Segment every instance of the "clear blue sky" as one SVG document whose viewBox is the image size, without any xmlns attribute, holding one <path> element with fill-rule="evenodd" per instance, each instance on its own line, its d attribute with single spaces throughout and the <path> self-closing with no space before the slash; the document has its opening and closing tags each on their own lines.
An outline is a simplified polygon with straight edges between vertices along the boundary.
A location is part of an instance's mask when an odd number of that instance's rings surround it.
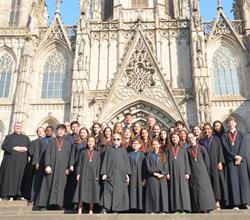
<svg viewBox="0 0 250 220">
<path fill-rule="evenodd" d="M 79 4 L 80 0 L 63 0 L 61 6 L 61 12 L 63 20 L 66 25 L 71 25 L 76 24 L 77 21 L 79 17 Z M 209 21 L 207 20 L 212 20 L 216 16 L 217 0 L 201 0 L 201 10 L 204 20 Z M 229 18 L 233 18 L 233 16 L 231 12 L 233 0 L 222 0 L 224 11 Z M 50 21 L 54 16 L 56 1 L 57 0 L 46 0 L 46 2 L 48 6 Z"/>
</svg>

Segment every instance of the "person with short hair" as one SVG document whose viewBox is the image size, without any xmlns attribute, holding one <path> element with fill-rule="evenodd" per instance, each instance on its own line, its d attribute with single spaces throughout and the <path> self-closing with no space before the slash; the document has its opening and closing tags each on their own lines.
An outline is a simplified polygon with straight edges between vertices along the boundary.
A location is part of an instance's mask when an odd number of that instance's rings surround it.
<svg viewBox="0 0 250 220">
<path fill-rule="evenodd" d="M 3 198 L 5 200 L 9 200 L 10 198 L 19 199 L 23 198 L 23 187 L 22 185 L 24 180 L 24 176 L 25 170 L 28 160 L 28 151 L 30 147 L 30 139 L 26 135 L 22 134 L 23 129 L 23 125 L 19 122 L 15 122 L 14 127 L 14 132 L 6 136 L 2 144 L 2 150 L 4 151 L 4 155 L 1 166 L 0 171 L 0 198 Z"/>
<path fill-rule="evenodd" d="M 47 203 L 47 199 L 49 195 L 49 191 L 43 191 L 42 196 L 38 198 L 40 194 L 41 188 L 43 181 L 43 177 L 44 179 L 46 175 L 44 171 L 45 169 L 45 153 L 49 145 L 49 142 L 51 138 L 53 138 L 54 133 L 54 129 L 52 126 L 48 125 L 45 129 L 45 137 L 41 138 L 39 141 L 38 145 L 39 145 L 38 149 L 35 153 L 33 158 L 33 162 L 35 166 L 35 175 L 34 192 L 35 190 L 34 199 L 34 206 L 41 209 L 46 207 Z M 48 178 L 46 178 L 47 182 Z"/>
<path fill-rule="evenodd" d="M 228 117 L 226 120 L 228 131 L 222 135 L 222 140 L 225 158 L 226 162 L 225 173 L 226 178 L 228 187 L 229 199 L 229 205 L 236 210 L 238 210 L 240 206 L 244 206 L 246 209 L 250 209 L 250 185 L 248 173 L 247 159 L 248 147 L 245 134 L 237 129 L 237 123 L 235 117 Z"/>
<path fill-rule="evenodd" d="M 38 200 L 44 200 L 45 206 L 50 207 L 57 209 L 61 209 L 64 205 L 64 196 L 66 183 L 67 179 L 67 175 L 69 174 L 69 168 L 74 164 L 74 160 L 71 156 L 71 144 L 69 140 L 65 136 L 66 132 L 66 128 L 64 124 L 59 124 L 56 129 L 57 131 L 56 137 L 49 140 L 48 146 L 45 155 L 45 170 L 46 176 L 43 180 Z M 48 192 L 48 198 L 43 198 L 44 194 L 46 195 L 46 192 Z"/>
<path fill-rule="evenodd" d="M 210 161 L 210 172 L 209 172 L 214 194 L 216 201 L 216 205 L 217 209 L 221 209 L 221 205 L 228 205 L 228 195 L 227 188 L 225 180 L 224 171 L 225 160 L 224 159 L 223 151 L 220 139 L 217 136 L 213 135 L 211 123 L 205 123 L 203 129 L 204 138 L 199 141 L 199 143 L 203 146 L 204 146 L 208 153 Z"/>
<path fill-rule="evenodd" d="M 117 133 L 113 135 L 113 147 L 107 150 L 104 157 L 102 164 L 101 173 L 100 173 L 104 182 L 104 190 L 102 196 L 102 206 L 104 207 L 103 212 L 109 211 L 110 212 L 120 212 L 129 210 L 129 196 L 128 191 L 129 179 L 130 181 L 129 175 L 131 175 L 131 169 L 127 152 L 121 145 L 122 140 L 121 135 Z"/>
<path fill-rule="evenodd" d="M 143 193 L 143 187 L 145 186 L 146 182 L 146 166 L 145 155 L 141 150 L 142 141 L 139 139 L 133 139 L 132 142 L 132 149 L 133 149 L 129 154 L 129 158 L 131 169 L 130 184 L 129 188 L 130 196 L 130 211 L 135 212 L 142 212 L 144 208 Z"/>
<path fill-rule="evenodd" d="M 130 113 L 126 113 L 125 116 L 124 121 L 124 125 L 123 129 L 131 128 L 129 129 L 131 129 L 133 121 L 132 116 L 132 114 Z"/>
</svg>

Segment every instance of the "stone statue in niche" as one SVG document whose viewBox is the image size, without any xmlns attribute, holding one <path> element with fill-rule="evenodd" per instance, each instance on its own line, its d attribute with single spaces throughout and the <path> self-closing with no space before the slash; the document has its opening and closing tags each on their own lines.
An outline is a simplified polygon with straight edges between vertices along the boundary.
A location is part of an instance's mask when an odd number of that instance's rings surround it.
<svg viewBox="0 0 250 220">
<path fill-rule="evenodd" d="M 200 68 L 204 67 L 204 63 L 203 52 L 202 45 L 202 41 L 201 39 L 197 39 L 196 41 L 196 45 L 197 61 L 197 66 Z"/>
</svg>

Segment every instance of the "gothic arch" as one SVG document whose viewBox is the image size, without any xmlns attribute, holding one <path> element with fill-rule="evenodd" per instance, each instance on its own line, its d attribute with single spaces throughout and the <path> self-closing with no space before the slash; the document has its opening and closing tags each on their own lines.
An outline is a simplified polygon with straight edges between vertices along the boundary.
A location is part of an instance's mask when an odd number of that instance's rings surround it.
<svg viewBox="0 0 250 220">
<path fill-rule="evenodd" d="M 38 124 L 37 128 L 39 127 L 43 127 L 45 128 L 49 125 L 53 127 L 55 130 L 56 128 L 59 123 L 59 121 L 55 118 L 51 116 L 49 116 L 44 119 Z"/>
<path fill-rule="evenodd" d="M 65 102 L 69 102 L 70 100 L 71 81 L 72 77 L 73 57 L 73 55 L 69 48 L 64 44 L 57 40 L 51 40 L 50 43 L 44 46 L 39 48 L 34 58 L 33 68 L 33 72 L 34 76 L 33 79 L 35 79 L 35 83 L 33 83 L 39 86 L 36 86 L 37 91 L 35 91 L 36 96 L 33 98 L 41 97 L 41 92 L 43 76 L 43 68 L 48 56 L 56 50 L 60 52 L 64 56 L 66 61 L 67 61 L 66 69 L 67 85 L 67 90 L 68 90 L 64 99 Z"/>
<path fill-rule="evenodd" d="M 247 53 L 246 51 L 242 49 L 241 45 L 232 37 L 227 35 L 223 35 L 211 41 L 206 45 L 207 49 L 208 64 L 208 68 L 212 66 L 212 61 L 214 53 L 218 50 L 219 47 L 223 46 L 229 48 L 229 49 L 233 55 L 234 54 L 236 60 L 238 65 L 240 66 L 248 64 L 247 63 Z"/>
<path fill-rule="evenodd" d="M 246 79 L 244 78 L 247 74 L 248 70 L 247 63 L 247 55 L 245 49 L 244 51 L 242 47 L 233 37 L 226 35 L 224 35 L 210 41 L 207 46 L 208 67 L 211 78 L 211 87 L 214 95 L 215 95 L 214 88 L 215 83 L 214 81 L 213 62 L 214 56 L 218 50 L 222 47 L 223 47 L 227 48 L 232 55 L 234 60 L 235 60 L 235 64 L 238 76 L 240 92 L 241 95 L 245 96 L 245 87 Z"/>
<path fill-rule="evenodd" d="M 168 128 L 174 125 L 175 121 L 180 120 L 177 115 L 176 115 L 172 112 L 165 109 L 159 102 L 149 99 L 144 98 L 139 100 L 133 99 L 123 103 L 123 105 L 120 105 L 115 108 L 109 112 L 105 115 L 102 115 L 99 120 L 102 121 L 106 121 L 111 125 L 118 121 L 123 122 L 125 113 L 131 113 L 133 117 L 133 123 L 139 121 L 143 124 L 147 123 L 146 122 L 147 116 L 152 115 L 156 118 L 157 122 L 163 127 Z"/>
<path fill-rule="evenodd" d="M 14 66 L 13 71 L 16 71 L 16 65 L 17 67 L 16 62 L 17 64 L 17 58 L 15 53 L 10 47 L 6 46 L 2 46 L 1 48 L 0 46 L 0 55 L 4 53 L 5 52 L 9 54 L 12 58 L 14 63 Z"/>
<path fill-rule="evenodd" d="M 10 99 L 12 96 L 12 91 L 16 90 L 15 89 L 15 81 L 17 77 L 16 71 L 17 67 L 17 59 L 15 54 L 13 50 L 10 48 L 6 46 L 4 46 L 0 48 L 1 66 L 1 73 L 3 73 L 4 74 L 3 80 L 2 82 L 4 86 L 1 87 L 1 98 L 6 98 Z"/>
</svg>

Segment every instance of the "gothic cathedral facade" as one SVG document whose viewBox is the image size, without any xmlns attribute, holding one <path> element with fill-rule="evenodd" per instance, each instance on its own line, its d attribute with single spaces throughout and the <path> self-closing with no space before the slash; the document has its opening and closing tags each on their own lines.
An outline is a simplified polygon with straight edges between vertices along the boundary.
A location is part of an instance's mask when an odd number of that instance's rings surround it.
<svg viewBox="0 0 250 220">
<path fill-rule="evenodd" d="M 12 128 L 13 122 L 18 121 L 23 122 L 26 134 L 34 138 L 37 126 L 55 125 L 66 121 L 76 120 L 88 127 L 95 121 L 106 121 L 111 125 L 118 121 L 123 121 L 125 113 L 130 112 L 133 116 L 133 120 L 144 123 L 148 115 L 153 115 L 162 126 L 169 127 L 177 120 L 184 120 L 188 125 L 216 120 L 224 121 L 227 116 L 232 115 L 236 117 L 242 130 L 250 132 L 250 68 L 249 64 L 250 36 L 250 0 L 234 0 L 233 7 L 235 20 L 229 20 L 225 14 L 219 0 L 215 21 L 207 22 L 202 19 L 199 0 L 80 0 L 79 22 L 74 26 L 65 26 L 61 18 L 59 3 L 52 23 L 48 26 L 48 18 L 45 0 L 0 0 L 0 124 L 1 136 L 5 136 Z"/>
</svg>

